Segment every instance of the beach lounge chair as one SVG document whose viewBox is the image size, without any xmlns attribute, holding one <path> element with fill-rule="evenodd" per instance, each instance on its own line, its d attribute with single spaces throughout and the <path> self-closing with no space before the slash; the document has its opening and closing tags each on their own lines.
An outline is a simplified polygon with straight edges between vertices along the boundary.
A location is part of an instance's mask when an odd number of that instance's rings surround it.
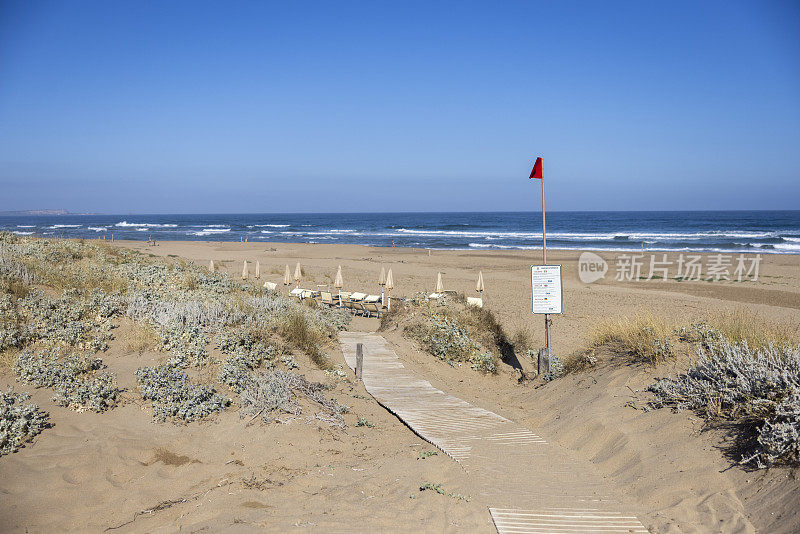
<svg viewBox="0 0 800 534">
<path fill-rule="evenodd" d="M 348 300 L 344 303 L 346 309 L 355 315 L 363 315 L 365 312 L 362 303 L 359 301 Z"/>
<path fill-rule="evenodd" d="M 321 298 L 321 305 L 328 307 L 332 307 L 336 304 L 338 304 L 338 295 L 336 296 L 332 295 L 331 293 L 323 290 L 320 294 Z"/>
<path fill-rule="evenodd" d="M 344 301 L 345 307 L 349 310 L 355 315 L 363 315 L 365 312 L 362 302 L 367 296 L 367 294 L 358 292 L 354 292 L 350 294 L 348 299 Z M 344 293 L 343 296 L 344 299 Z"/>
<path fill-rule="evenodd" d="M 277 289 L 277 284 L 273 282 L 265 282 L 263 287 L 274 291 Z"/>
<path fill-rule="evenodd" d="M 367 295 L 362 301 L 362 307 L 364 311 L 365 316 L 370 317 L 374 313 L 378 317 L 381 312 L 380 295 Z"/>
<path fill-rule="evenodd" d="M 483 306 L 482 298 L 476 297 L 467 297 L 467 305 L 475 306 L 480 308 L 484 307 Z"/>
<path fill-rule="evenodd" d="M 367 317 L 371 317 L 374 314 L 376 318 L 380 318 L 380 316 L 385 310 L 380 304 L 379 302 L 370 302 L 363 304 L 364 311 Z"/>
<path fill-rule="evenodd" d="M 445 295 L 442 293 L 431 293 L 428 297 L 429 300 L 438 300 Z"/>
</svg>

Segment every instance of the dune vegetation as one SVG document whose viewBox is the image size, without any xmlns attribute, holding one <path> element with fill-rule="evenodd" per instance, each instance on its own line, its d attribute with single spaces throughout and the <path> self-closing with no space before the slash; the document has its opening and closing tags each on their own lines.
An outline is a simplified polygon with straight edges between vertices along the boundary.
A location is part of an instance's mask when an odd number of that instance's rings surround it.
<svg viewBox="0 0 800 534">
<path fill-rule="evenodd" d="M 676 410 L 690 409 L 701 415 L 709 424 L 724 423 L 734 428 L 736 447 L 741 463 L 760 468 L 776 465 L 800 465 L 800 343 L 796 326 L 767 322 L 755 314 L 741 309 L 712 313 L 703 320 L 687 326 L 649 313 L 642 313 L 632 317 L 601 322 L 592 330 L 589 348 L 567 358 L 565 373 L 584 371 L 598 364 L 602 353 L 611 361 L 656 365 L 685 356 L 690 357 L 687 370 L 676 377 L 669 377 L 658 380 L 647 389 L 655 396 L 647 408 L 671 407 Z"/>
<path fill-rule="evenodd" d="M 100 412 L 114 408 L 122 399 L 115 375 L 106 368 L 101 357 L 115 337 L 117 328 L 125 322 L 124 348 L 135 354 L 153 350 L 165 354 L 158 366 L 140 368 L 135 372 L 140 396 L 151 403 L 155 420 L 188 422 L 203 418 L 233 405 L 254 409 L 268 421 L 272 411 L 298 412 L 297 395 L 321 405 L 331 424 L 342 425 L 341 413 L 347 409 L 324 397 L 325 385 L 308 382 L 297 373 L 297 354 L 307 354 L 318 367 L 329 368 L 324 349 L 349 322 L 349 316 L 341 311 L 306 307 L 274 292 L 182 260 L 165 260 L 96 241 L 42 239 L 1 233 L 0 244 L 0 371 L 13 371 L 18 382 L 37 388 L 50 388 L 56 403 L 79 411 L 90 410 Z M 43 429 L 47 416 L 31 404 L 25 404 L 26 396 L 9 391 L 0 398 L 2 414 L 1 452 L 12 452 Z"/>
<path fill-rule="evenodd" d="M 381 324 L 382 329 L 399 326 L 406 336 L 416 341 L 427 352 L 454 367 L 467 364 L 471 369 L 484 373 L 494 374 L 498 372 L 498 364 L 513 348 L 506 334 L 494 315 L 490 310 L 467 305 L 463 297 L 454 296 L 444 297 L 437 300 L 429 300 L 422 294 L 417 294 L 382 317 Z"/>
</svg>

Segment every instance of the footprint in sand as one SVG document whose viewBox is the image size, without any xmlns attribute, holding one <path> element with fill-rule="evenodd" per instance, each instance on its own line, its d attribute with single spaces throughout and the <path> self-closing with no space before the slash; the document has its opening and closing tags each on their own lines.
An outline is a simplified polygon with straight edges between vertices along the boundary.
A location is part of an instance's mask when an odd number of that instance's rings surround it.
<svg viewBox="0 0 800 534">
<path fill-rule="evenodd" d="M 141 462 L 142 465 L 149 466 L 159 462 L 165 465 L 179 467 L 187 464 L 202 463 L 197 459 L 175 453 L 164 448 L 153 449 L 153 458 L 147 462 Z"/>
</svg>

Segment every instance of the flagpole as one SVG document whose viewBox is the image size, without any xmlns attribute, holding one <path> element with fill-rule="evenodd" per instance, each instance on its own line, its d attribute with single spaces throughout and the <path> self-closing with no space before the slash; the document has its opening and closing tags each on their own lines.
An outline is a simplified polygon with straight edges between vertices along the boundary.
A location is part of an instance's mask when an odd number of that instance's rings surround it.
<svg viewBox="0 0 800 534">
<path fill-rule="evenodd" d="M 543 243 L 543 265 L 547 265 L 546 246 L 546 222 L 545 199 L 544 180 L 542 172 L 541 185 L 542 211 Z M 550 328 L 550 323 L 549 314 L 544 314 L 545 324 L 545 337 L 547 354 L 548 370 L 551 359 Z"/>
<path fill-rule="evenodd" d="M 545 197 L 544 184 L 544 180 L 542 177 L 541 182 L 542 211 L 543 238 L 543 264 L 547 264 L 546 249 L 546 230 L 545 207 Z"/>
</svg>

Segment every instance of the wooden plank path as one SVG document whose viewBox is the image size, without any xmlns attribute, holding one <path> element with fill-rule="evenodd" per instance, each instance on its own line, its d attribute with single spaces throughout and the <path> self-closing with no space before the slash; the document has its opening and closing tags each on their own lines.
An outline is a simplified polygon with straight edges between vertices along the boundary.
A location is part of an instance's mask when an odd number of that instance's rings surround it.
<svg viewBox="0 0 800 534">
<path fill-rule="evenodd" d="M 624 506 L 590 464 L 575 459 L 567 450 L 551 444 L 532 431 L 497 414 L 472 405 L 456 397 L 444 393 L 406 369 L 395 353 L 387 347 L 385 339 L 379 335 L 356 332 L 341 332 L 340 341 L 347 365 L 355 370 L 357 344 L 362 342 L 364 351 L 362 378 L 366 389 L 379 403 L 403 421 L 417 434 L 434 445 L 461 465 L 479 485 L 481 500 L 493 504 L 488 508 L 499 533 L 648 533 L 630 506 Z"/>
</svg>

